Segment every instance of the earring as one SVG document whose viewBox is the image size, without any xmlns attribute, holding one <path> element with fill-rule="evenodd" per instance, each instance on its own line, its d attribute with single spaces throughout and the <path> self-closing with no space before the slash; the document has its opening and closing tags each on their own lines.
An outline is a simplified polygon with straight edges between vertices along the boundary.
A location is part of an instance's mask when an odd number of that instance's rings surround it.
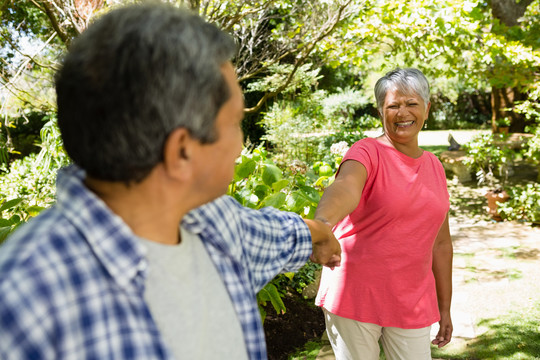
<svg viewBox="0 0 540 360">
<path fill-rule="evenodd" d="M 425 121 L 423 125 L 423 128 L 426 129 L 427 127 L 427 121 Z"/>
</svg>

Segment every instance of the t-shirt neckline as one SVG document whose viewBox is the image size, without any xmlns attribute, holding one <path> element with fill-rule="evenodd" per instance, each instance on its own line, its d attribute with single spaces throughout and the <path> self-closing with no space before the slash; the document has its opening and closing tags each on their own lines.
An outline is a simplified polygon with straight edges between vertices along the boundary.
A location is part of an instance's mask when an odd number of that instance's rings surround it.
<svg viewBox="0 0 540 360">
<path fill-rule="evenodd" d="M 380 141 L 376 138 L 368 138 L 370 139 L 378 146 L 379 146 L 393 150 L 400 158 L 407 162 L 412 163 L 417 163 L 422 161 L 425 156 L 426 152 L 423 148 L 422 153 L 418 158 L 414 158 L 407 155 L 398 150 L 394 147 L 390 145 Z"/>
</svg>

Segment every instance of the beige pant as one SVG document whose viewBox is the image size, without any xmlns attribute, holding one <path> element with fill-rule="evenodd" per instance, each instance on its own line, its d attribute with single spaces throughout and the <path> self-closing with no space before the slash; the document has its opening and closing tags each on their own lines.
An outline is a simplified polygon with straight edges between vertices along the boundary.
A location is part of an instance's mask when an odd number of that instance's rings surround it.
<svg viewBox="0 0 540 360">
<path fill-rule="evenodd" d="M 336 360 L 378 360 L 380 350 L 379 339 L 387 360 L 431 360 L 430 337 L 430 332 L 431 326 L 419 329 L 404 329 L 392 327 L 382 327 L 378 325 L 368 323 L 364 323 L 338 316 L 323 309 L 325 316 L 326 327 L 328 336 L 334 352 Z"/>
</svg>

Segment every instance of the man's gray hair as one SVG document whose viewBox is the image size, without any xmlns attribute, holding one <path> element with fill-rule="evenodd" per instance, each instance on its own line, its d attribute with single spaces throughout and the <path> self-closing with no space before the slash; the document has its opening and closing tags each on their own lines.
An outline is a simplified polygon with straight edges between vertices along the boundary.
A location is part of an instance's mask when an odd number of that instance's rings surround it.
<svg viewBox="0 0 540 360">
<path fill-rule="evenodd" d="M 216 141 L 215 121 L 218 111 L 230 96 L 229 89 L 221 71 L 221 66 L 231 59 L 237 48 L 231 37 L 188 10 L 157 3 L 121 7 L 102 16 L 74 41 L 56 77 L 59 126 L 67 153 L 89 175 L 98 179 L 112 181 L 141 181 L 162 160 L 164 143 L 171 132 L 180 127 L 188 129 L 192 136 L 204 143 Z"/>
<path fill-rule="evenodd" d="M 429 84 L 425 76 L 420 70 L 413 68 L 397 68 L 387 73 L 378 80 L 374 88 L 375 96 L 379 113 L 382 114 L 385 99 L 388 91 L 396 90 L 400 93 L 406 95 L 416 95 L 422 98 L 426 107 L 427 107 L 430 97 L 430 89 Z"/>
</svg>

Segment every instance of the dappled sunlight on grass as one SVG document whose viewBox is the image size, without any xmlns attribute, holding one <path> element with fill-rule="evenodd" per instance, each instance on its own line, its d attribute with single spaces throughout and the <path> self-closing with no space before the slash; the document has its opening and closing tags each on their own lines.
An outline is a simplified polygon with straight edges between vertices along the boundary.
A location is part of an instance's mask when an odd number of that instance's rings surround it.
<svg viewBox="0 0 540 360">
<path fill-rule="evenodd" d="M 487 319 L 481 320 L 477 325 L 486 327 L 488 330 L 474 339 L 466 342 L 461 342 L 447 349 L 439 349 L 433 348 L 432 355 L 435 358 L 446 359 L 492 359 L 527 360 L 540 359 L 540 324 L 538 320 L 540 317 L 540 303 L 536 303 L 534 306 L 519 311 L 517 310 L 508 315 L 497 318 Z"/>
<path fill-rule="evenodd" d="M 489 220 L 489 216 L 486 210 L 487 201 L 484 195 L 489 189 L 483 186 L 479 186 L 472 182 L 465 186 L 457 181 L 457 178 L 448 180 L 448 189 L 450 196 L 450 216 L 459 218 L 461 220 L 467 219 L 468 222 L 476 222 L 484 220 Z"/>
</svg>

